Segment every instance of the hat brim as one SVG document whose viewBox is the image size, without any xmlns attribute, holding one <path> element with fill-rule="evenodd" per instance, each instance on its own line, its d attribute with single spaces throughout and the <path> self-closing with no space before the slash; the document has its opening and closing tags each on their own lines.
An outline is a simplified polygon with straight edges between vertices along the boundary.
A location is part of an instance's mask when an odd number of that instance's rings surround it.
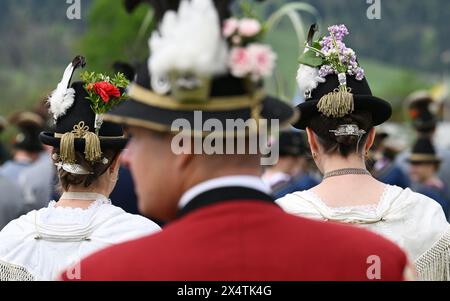
<svg viewBox="0 0 450 301">
<path fill-rule="evenodd" d="M 392 108 L 390 104 L 386 101 L 377 97 L 368 95 L 354 95 L 354 107 L 355 111 L 367 111 L 372 113 L 373 126 L 376 126 L 382 124 L 390 118 L 392 114 Z M 302 103 L 297 106 L 300 112 L 300 119 L 295 123 L 293 125 L 295 128 L 303 130 L 307 128 L 310 122 L 311 118 L 320 114 L 317 107 L 319 100 L 309 100 Z"/>
<path fill-rule="evenodd" d="M 174 120 L 186 119 L 191 126 L 193 130 L 197 130 L 194 126 L 199 123 L 198 116 L 201 111 L 202 127 L 206 120 L 215 119 L 221 121 L 225 130 L 226 121 L 241 119 L 245 121 L 251 118 L 251 109 L 247 108 L 234 110 L 220 111 L 198 110 L 199 111 L 192 110 L 186 111 L 161 108 L 130 99 L 114 108 L 104 116 L 105 120 L 129 126 L 141 127 L 153 130 L 165 132 L 171 132 Z M 262 106 L 260 114 L 261 118 L 279 121 L 280 128 L 288 126 L 298 119 L 298 111 L 291 106 L 273 97 L 265 97 L 262 101 Z"/>
<path fill-rule="evenodd" d="M 122 137 L 114 137 L 112 138 L 100 138 L 100 145 L 102 149 L 115 149 L 120 150 L 124 149 L 129 139 Z M 60 147 L 60 138 L 55 138 L 54 133 L 48 132 L 41 132 L 39 136 L 40 141 L 44 144 L 58 148 Z M 84 151 L 85 147 L 85 139 L 79 138 L 75 138 L 74 143 L 76 151 Z"/>
<path fill-rule="evenodd" d="M 416 154 L 412 154 L 407 160 L 408 163 L 413 164 L 438 164 L 442 162 L 441 158 L 437 157 L 433 155 Z"/>
</svg>

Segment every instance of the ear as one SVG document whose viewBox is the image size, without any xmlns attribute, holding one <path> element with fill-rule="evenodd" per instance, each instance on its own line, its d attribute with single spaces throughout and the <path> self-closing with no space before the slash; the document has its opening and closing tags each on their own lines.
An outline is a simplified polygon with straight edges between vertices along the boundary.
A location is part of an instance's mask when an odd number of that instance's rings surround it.
<svg viewBox="0 0 450 301">
<path fill-rule="evenodd" d="M 112 174 L 117 171 L 120 165 L 120 154 L 118 154 L 113 160 L 109 168 L 109 169 L 110 174 Z"/>
<path fill-rule="evenodd" d="M 188 154 L 183 154 L 175 155 L 174 158 L 176 168 L 181 171 L 187 168 L 187 166 L 189 166 L 192 161 L 194 157 L 194 155 L 190 153 L 186 153 Z"/>
<path fill-rule="evenodd" d="M 369 151 L 373 144 L 374 143 L 376 131 L 375 128 L 372 128 L 369 133 L 368 136 L 367 141 L 365 147 L 365 152 Z"/>
<path fill-rule="evenodd" d="M 308 142 L 310 146 L 311 150 L 311 153 L 317 153 L 319 152 L 319 148 L 318 145 L 317 140 L 313 131 L 308 127 L 307 126 L 306 130 Z"/>
</svg>

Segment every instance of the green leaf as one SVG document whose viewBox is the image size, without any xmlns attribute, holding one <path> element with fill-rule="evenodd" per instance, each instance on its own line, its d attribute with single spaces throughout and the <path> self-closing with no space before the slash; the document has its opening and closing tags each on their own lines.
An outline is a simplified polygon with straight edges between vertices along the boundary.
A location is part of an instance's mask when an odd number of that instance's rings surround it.
<svg viewBox="0 0 450 301">
<path fill-rule="evenodd" d="M 323 63 L 323 59 L 321 56 L 317 56 L 315 51 L 309 50 L 301 55 L 298 60 L 299 63 L 305 65 L 312 67 L 318 67 L 322 65 Z"/>
</svg>

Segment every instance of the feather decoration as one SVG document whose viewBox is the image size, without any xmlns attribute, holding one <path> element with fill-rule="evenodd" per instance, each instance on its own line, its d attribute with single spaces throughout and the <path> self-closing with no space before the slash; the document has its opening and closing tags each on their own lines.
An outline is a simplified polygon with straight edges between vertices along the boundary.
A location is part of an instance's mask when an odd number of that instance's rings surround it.
<svg viewBox="0 0 450 301">
<path fill-rule="evenodd" d="M 132 13 L 140 4 L 145 3 L 149 4 L 153 8 L 154 17 L 157 23 L 161 21 L 165 13 L 170 10 L 175 11 L 177 10 L 181 1 L 179 0 L 125 0 L 124 4 L 127 12 Z M 218 12 L 221 21 L 225 20 L 231 16 L 230 5 L 236 0 L 214 0 L 214 3 Z M 260 0 L 258 1 L 264 1 Z"/>
<path fill-rule="evenodd" d="M 316 68 L 301 64 L 298 69 L 296 78 L 300 92 L 300 95 L 304 96 L 306 100 L 312 91 L 317 88 L 318 85 L 325 82 L 325 79 L 319 76 L 319 70 Z"/>
<path fill-rule="evenodd" d="M 151 55 L 148 62 L 149 66 L 149 70 L 151 74 L 161 78 L 174 71 L 180 73 L 184 72 L 207 76 L 220 73 L 226 71 L 228 54 L 226 42 L 221 35 L 221 29 L 218 14 L 213 4 L 212 0 L 195 0 L 189 1 L 185 0 L 181 2 L 178 12 L 170 11 L 166 12 L 160 26 L 159 32 L 155 31 L 149 40 L 149 46 L 151 51 Z"/>
<path fill-rule="evenodd" d="M 56 120 L 62 116 L 64 116 L 67 111 L 73 104 L 75 97 L 75 90 L 71 88 L 68 88 L 74 71 L 78 66 L 84 67 L 85 63 L 85 59 L 81 56 L 77 56 L 66 68 L 64 72 L 63 76 L 56 89 L 52 93 L 48 99 L 48 102 L 50 106 L 50 110 L 55 120 Z"/>
</svg>

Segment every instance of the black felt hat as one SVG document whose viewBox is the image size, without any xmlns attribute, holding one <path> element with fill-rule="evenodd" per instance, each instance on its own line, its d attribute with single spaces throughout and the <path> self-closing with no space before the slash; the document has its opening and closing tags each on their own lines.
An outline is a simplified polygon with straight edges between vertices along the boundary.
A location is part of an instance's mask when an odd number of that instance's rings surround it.
<svg viewBox="0 0 450 301">
<path fill-rule="evenodd" d="M 441 159 L 436 155 L 436 151 L 430 138 L 426 137 L 420 137 L 416 142 L 413 147 L 411 154 L 408 160 L 411 164 L 430 163 L 440 163 Z"/>
<path fill-rule="evenodd" d="M 309 150 L 304 132 L 288 130 L 281 132 L 278 139 L 279 147 L 279 156 L 302 156 L 308 154 Z"/>
<path fill-rule="evenodd" d="M 382 124 L 390 118 L 392 114 L 392 108 L 389 102 L 377 97 L 373 96 L 368 83 L 366 79 L 358 80 L 353 76 L 347 75 L 347 85 L 351 90 L 351 94 L 353 94 L 354 110 L 370 112 L 372 115 L 373 126 Z M 315 90 L 312 91 L 311 96 L 302 103 L 297 106 L 301 114 L 300 119 L 293 126 L 299 129 L 304 129 L 308 126 L 311 119 L 321 114 L 318 108 L 318 103 L 323 96 L 333 92 L 333 91 L 339 87 L 339 80 L 336 74 L 325 76 L 325 83 L 320 83 Z"/>
<path fill-rule="evenodd" d="M 298 116 L 296 111 L 288 104 L 274 97 L 260 95 L 259 103 L 253 103 L 246 85 L 246 81 L 229 75 L 217 76 L 211 81 L 210 100 L 200 104 L 184 104 L 180 103 L 169 95 L 160 95 L 152 91 L 149 72 L 146 63 L 138 70 L 136 81 L 131 84 L 128 90 L 129 100 L 114 108 L 105 116 L 105 120 L 117 122 L 124 124 L 152 129 L 159 131 L 170 131 L 172 123 L 178 119 L 186 119 L 192 126 L 197 115 L 201 112 L 203 120 L 215 118 L 225 123 L 230 119 L 234 120 L 239 119 L 247 120 L 251 118 L 254 105 L 259 111 L 261 118 L 279 120 L 281 126 L 287 125 Z"/>
<path fill-rule="evenodd" d="M 92 110 L 90 104 L 86 99 L 88 95 L 83 86 L 84 82 L 74 82 L 71 86 L 75 91 L 75 97 L 73 105 L 67 111 L 65 115 L 56 120 L 56 121 L 53 131 L 49 132 L 41 132 L 40 137 L 42 143 L 58 148 L 59 148 L 62 134 L 73 131 L 75 127 L 82 126 L 87 130 L 91 132 L 95 131 L 94 122 L 95 124 L 95 114 Z M 126 146 L 127 140 L 124 136 L 123 128 L 119 125 L 105 121 L 98 132 L 101 148 L 122 149 Z M 75 150 L 83 152 L 85 148 L 85 139 L 81 138 L 75 138 Z"/>
<path fill-rule="evenodd" d="M 96 120 L 96 116 L 87 97 L 89 96 L 84 86 L 84 82 L 79 81 L 71 84 L 69 90 L 68 85 L 72 76 L 73 71 L 79 66 L 84 65 L 84 58 L 78 56 L 66 69 L 64 76 L 58 87 L 49 98 L 50 110 L 54 114 L 55 123 L 52 131 L 41 132 L 39 136 L 42 143 L 61 149 L 61 142 L 66 134 L 74 134 L 73 139 L 74 150 L 80 152 L 87 152 L 87 143 L 93 139 L 99 142 L 100 151 L 106 149 L 123 149 L 127 142 L 121 126 L 107 121 L 101 123 L 100 127 L 97 132 L 95 126 Z"/>
<path fill-rule="evenodd" d="M 196 70 L 197 65 L 186 67 L 192 61 L 199 62 L 198 58 L 206 58 L 211 57 L 201 42 L 191 46 L 189 39 L 181 43 L 178 36 L 171 45 L 173 52 L 172 60 L 167 60 L 166 65 L 170 65 L 162 76 L 154 71 L 147 62 L 138 67 L 136 79 L 129 87 L 127 93 L 130 99 L 112 110 L 105 116 L 106 120 L 128 125 L 147 128 L 158 131 L 171 132 L 171 127 L 176 120 L 187 120 L 190 125 L 195 125 L 200 113 L 203 121 L 212 119 L 219 120 L 224 126 L 228 120 L 257 120 L 264 119 L 268 120 L 275 119 L 279 121 L 280 126 L 286 126 L 298 119 L 298 111 L 286 103 L 274 97 L 268 96 L 263 92 L 261 79 L 253 80 L 250 75 L 244 75 L 240 77 L 233 75 L 228 65 L 219 71 L 215 70 L 221 63 L 230 61 L 222 58 L 227 55 L 217 55 L 223 60 L 219 61 L 212 61 L 206 66 L 202 66 L 200 71 Z M 198 20 L 206 20 L 204 26 L 196 29 L 201 30 L 205 28 L 219 28 L 204 33 L 199 36 L 204 38 L 206 43 L 217 41 L 215 45 L 209 48 L 225 49 L 233 47 L 221 47 L 227 45 L 226 38 L 222 36 L 221 20 L 230 15 L 229 6 L 232 1 L 228 0 L 220 1 L 211 1 L 208 5 L 208 0 L 201 1 L 184 1 L 184 6 L 180 4 L 180 10 L 184 9 L 183 15 L 179 15 L 176 22 L 167 22 L 166 26 L 161 26 L 159 31 L 154 33 L 150 40 L 150 46 L 163 44 L 168 45 L 179 30 L 175 30 L 170 34 L 165 35 L 164 31 L 169 30 L 176 25 L 189 34 L 188 30 L 181 25 L 184 19 L 188 25 L 196 22 L 190 22 L 188 17 Z M 131 9 L 141 2 L 148 2 L 156 9 L 164 22 L 167 10 L 177 10 L 180 1 L 131 1 L 127 1 Z M 200 10 L 205 11 L 208 16 L 204 18 L 199 15 L 194 16 L 198 10 L 193 9 L 187 14 L 190 5 L 200 6 Z M 152 48 L 150 60 L 160 53 L 172 53 L 166 49 L 156 51 Z M 194 133 L 207 134 L 208 130 L 193 128 Z M 185 53 L 191 53 L 191 58 L 183 60 L 178 58 Z M 180 49 L 185 45 L 189 45 L 189 51 L 184 51 Z M 232 51 L 218 51 L 213 53 L 227 54 Z M 169 15 L 166 21 L 171 21 L 173 15 Z M 210 15 L 213 10 L 215 14 L 215 19 Z M 153 42 L 152 38 L 157 38 L 159 42 Z M 197 47 L 195 52 L 190 46 Z M 177 65 L 173 61 L 182 62 Z M 193 28 L 192 34 L 197 34 Z M 218 129 L 212 130 L 217 133 Z"/>
<path fill-rule="evenodd" d="M 300 63 L 297 75 L 297 82 L 301 92 L 306 100 L 297 106 L 302 116 L 294 126 L 299 129 L 305 129 L 309 124 L 311 119 L 321 115 L 331 118 L 342 118 L 356 111 L 364 111 L 372 113 L 373 126 L 381 124 L 390 118 L 392 114 L 392 108 L 388 102 L 373 95 L 363 70 L 360 66 L 355 53 L 351 48 L 347 48 L 343 41 L 344 37 L 349 34 L 345 24 L 328 27 L 329 35 L 322 38 L 317 41 L 312 40 L 318 28 L 314 23 L 310 28 L 304 53 L 299 58 Z"/>
</svg>

